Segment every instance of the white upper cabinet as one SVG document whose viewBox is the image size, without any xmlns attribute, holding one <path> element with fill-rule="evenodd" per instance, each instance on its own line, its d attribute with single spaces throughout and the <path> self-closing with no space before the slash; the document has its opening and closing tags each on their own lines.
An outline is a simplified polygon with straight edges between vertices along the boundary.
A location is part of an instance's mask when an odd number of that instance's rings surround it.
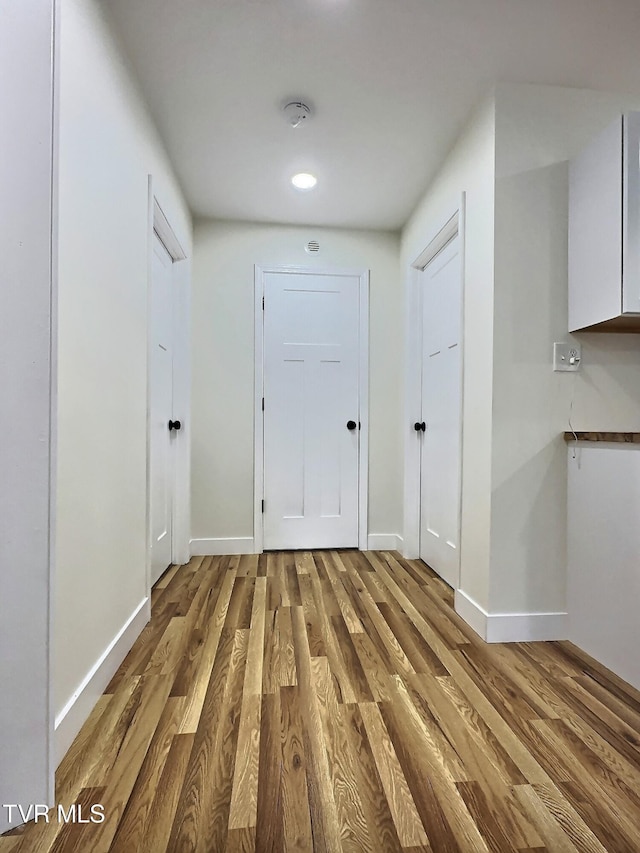
<svg viewBox="0 0 640 853">
<path fill-rule="evenodd" d="M 570 164 L 569 191 L 569 331 L 640 331 L 640 113 L 634 112 L 622 116 L 602 132 Z"/>
</svg>

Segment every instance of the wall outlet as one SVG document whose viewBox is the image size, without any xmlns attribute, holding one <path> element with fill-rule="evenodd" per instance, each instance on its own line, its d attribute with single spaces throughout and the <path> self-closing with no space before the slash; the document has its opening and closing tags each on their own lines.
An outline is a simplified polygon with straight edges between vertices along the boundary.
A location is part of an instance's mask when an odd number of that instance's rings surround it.
<svg viewBox="0 0 640 853">
<path fill-rule="evenodd" d="M 574 372 L 579 369 L 581 362 L 581 349 L 580 344 L 555 342 L 553 352 L 553 367 L 554 371 L 569 372 Z"/>
</svg>

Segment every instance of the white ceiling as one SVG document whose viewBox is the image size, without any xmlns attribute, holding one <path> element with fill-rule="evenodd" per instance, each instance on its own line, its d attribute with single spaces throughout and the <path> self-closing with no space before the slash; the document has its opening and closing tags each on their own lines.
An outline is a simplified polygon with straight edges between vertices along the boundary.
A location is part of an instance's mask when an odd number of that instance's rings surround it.
<svg viewBox="0 0 640 853">
<path fill-rule="evenodd" d="M 640 94 L 640 0 L 108 0 L 126 49 L 195 216 L 334 226 L 396 229 L 405 222 L 474 107 L 495 82 L 535 82 Z M 279 112 L 284 99 L 307 97 L 317 110 L 308 125 L 294 131 Z M 290 175 L 301 170 L 317 174 L 317 189 L 303 194 L 290 187 Z"/>
</svg>

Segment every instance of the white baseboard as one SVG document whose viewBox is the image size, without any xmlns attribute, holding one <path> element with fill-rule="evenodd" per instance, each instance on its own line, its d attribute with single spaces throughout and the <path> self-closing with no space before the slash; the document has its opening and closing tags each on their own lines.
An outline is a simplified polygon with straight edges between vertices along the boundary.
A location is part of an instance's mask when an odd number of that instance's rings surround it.
<svg viewBox="0 0 640 853">
<path fill-rule="evenodd" d="M 403 541 L 402 537 L 396 534 L 369 534 L 367 542 L 368 546 L 368 550 L 379 551 L 398 550 L 398 551 L 402 549 Z"/>
<path fill-rule="evenodd" d="M 405 546 L 403 539 L 398 538 L 402 546 L 401 551 L 403 557 L 408 560 L 419 560 L 420 558 L 419 552 L 414 550 L 415 549 Z"/>
<path fill-rule="evenodd" d="M 147 623 L 151 615 L 151 604 L 149 596 L 144 598 L 90 670 L 55 720 L 54 750 L 56 768 L 64 756 L 113 676 Z"/>
<path fill-rule="evenodd" d="M 454 607 L 455 611 L 482 639 L 486 640 L 488 615 L 486 611 L 465 593 L 461 589 L 456 589 L 454 595 Z"/>
<path fill-rule="evenodd" d="M 244 538 L 214 538 L 192 539 L 190 543 L 191 556 L 211 556 L 252 554 L 257 553 L 255 549 L 254 537 L 246 537 Z"/>
<path fill-rule="evenodd" d="M 526 642 L 560 640 L 568 639 L 568 614 L 564 612 L 538 613 L 489 613 L 461 590 L 455 590 L 455 610 L 481 638 L 490 643 Z"/>
</svg>

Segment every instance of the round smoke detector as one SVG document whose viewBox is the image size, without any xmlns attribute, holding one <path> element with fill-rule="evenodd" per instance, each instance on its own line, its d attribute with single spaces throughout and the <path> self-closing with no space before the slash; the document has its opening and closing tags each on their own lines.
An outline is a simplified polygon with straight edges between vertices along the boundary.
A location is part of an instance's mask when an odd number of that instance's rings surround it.
<svg viewBox="0 0 640 853">
<path fill-rule="evenodd" d="M 284 104 L 283 111 L 287 120 L 291 127 L 296 128 L 306 123 L 312 115 L 311 107 L 302 101 L 291 101 Z"/>
</svg>

